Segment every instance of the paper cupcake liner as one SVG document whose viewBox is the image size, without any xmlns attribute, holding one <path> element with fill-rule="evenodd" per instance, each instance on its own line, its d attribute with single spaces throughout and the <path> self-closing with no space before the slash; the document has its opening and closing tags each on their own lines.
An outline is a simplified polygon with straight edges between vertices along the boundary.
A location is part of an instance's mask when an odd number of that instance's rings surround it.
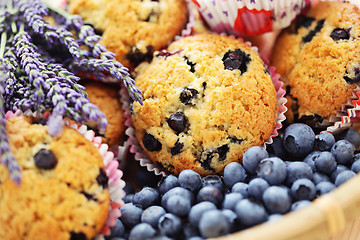
<svg viewBox="0 0 360 240">
<path fill-rule="evenodd" d="M 95 136 L 95 132 L 91 130 L 88 130 L 87 126 L 79 124 L 73 121 L 65 119 L 64 124 L 75 129 L 87 139 L 92 142 L 99 152 L 102 157 L 104 163 L 105 169 L 106 174 L 108 178 L 108 184 L 111 202 L 110 201 L 109 213 L 108 218 L 105 225 L 102 229 L 100 233 L 106 235 L 110 235 L 110 227 L 114 227 L 116 224 L 116 219 L 121 216 L 120 208 L 124 205 L 122 198 L 126 195 L 123 189 L 126 183 L 121 179 L 123 175 L 122 171 L 118 169 L 119 162 L 114 158 L 114 153 L 108 150 L 108 145 L 103 143 L 102 142 L 102 138 L 98 136 Z M 31 116 L 39 118 L 40 117 L 46 119 L 49 115 L 49 113 L 40 114 L 40 113 L 30 111 L 22 112 L 19 110 L 14 113 L 9 110 L 5 115 L 5 120 L 17 116 Z"/>
<path fill-rule="evenodd" d="M 270 31 L 282 29 L 290 25 L 295 18 L 310 6 L 311 0 L 240 0 L 192 0 L 197 7 L 204 20 L 212 30 L 218 33 L 225 32 L 230 34 L 234 34 L 238 36 L 254 36 Z"/>
<path fill-rule="evenodd" d="M 124 113 L 126 119 L 125 124 L 127 127 L 125 133 L 128 137 L 128 138 L 125 144 L 130 146 L 130 152 L 134 155 L 134 159 L 139 162 L 140 166 L 146 167 L 148 171 L 152 171 L 156 175 L 160 175 L 165 176 L 169 174 L 158 167 L 147 155 L 142 148 L 135 135 L 135 129 L 132 122 L 131 118 L 130 107 L 130 98 L 126 91 L 123 91 L 121 95 L 123 106 L 125 110 L 125 115 Z M 277 114 L 275 121 L 276 122 L 270 137 L 262 145 L 265 149 L 267 145 L 272 143 L 274 137 L 278 136 L 278 130 L 282 128 L 282 122 L 286 119 L 285 114 L 287 108 L 285 105 L 288 100 L 284 97 L 286 92 L 282 87 L 284 83 L 280 79 L 280 75 L 275 72 L 275 67 L 269 67 L 268 64 L 269 61 L 265 59 L 264 63 L 268 66 L 268 71 L 270 72 L 272 81 L 276 90 L 277 104 L 278 109 Z M 258 47 L 252 46 L 250 42 L 244 42 L 249 46 L 258 54 Z M 243 42 L 242 38 L 238 40 Z"/>
</svg>

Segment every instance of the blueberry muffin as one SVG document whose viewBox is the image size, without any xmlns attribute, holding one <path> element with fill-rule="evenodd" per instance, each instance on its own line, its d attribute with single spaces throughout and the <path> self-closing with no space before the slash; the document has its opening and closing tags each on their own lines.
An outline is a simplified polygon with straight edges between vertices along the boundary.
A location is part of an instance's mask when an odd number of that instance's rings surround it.
<svg viewBox="0 0 360 240">
<path fill-rule="evenodd" d="M 10 180 L 7 168 L 0 163 L 0 240 L 16 240 L 29 239 L 46 240 L 91 239 L 98 234 L 106 222 L 110 201 L 109 192 L 107 188 L 107 181 L 102 158 L 96 147 L 75 130 L 65 126 L 61 135 L 54 137 L 48 135 L 46 126 L 33 123 L 29 118 L 18 117 L 8 119 L 6 129 L 9 136 L 11 149 L 20 165 L 22 170 L 22 179 L 20 187 Z"/>
<path fill-rule="evenodd" d="M 282 32 L 276 41 L 271 60 L 277 71 L 281 75 L 281 79 L 286 84 L 290 94 L 289 99 L 291 104 L 290 109 L 295 115 L 295 121 L 297 118 L 306 119 L 313 119 L 317 121 L 328 120 L 331 115 L 336 115 L 338 110 L 342 110 L 342 105 L 347 103 L 348 97 L 352 96 L 352 90 L 359 86 L 360 76 L 360 10 L 354 5 L 338 2 L 327 1 L 321 2 L 312 8 L 307 15 L 300 18 L 291 26 Z"/>
<path fill-rule="evenodd" d="M 188 9 L 185 0 L 99 0 L 69 0 L 69 11 L 74 14 L 78 14 L 82 16 L 85 22 L 92 24 L 95 28 L 103 33 L 101 43 L 105 45 L 108 49 L 116 54 L 117 60 L 127 67 L 133 67 L 142 62 L 151 60 L 153 51 L 166 47 L 169 42 L 173 40 L 176 35 L 180 35 L 181 31 L 186 25 L 188 18 Z"/>
<path fill-rule="evenodd" d="M 157 52 L 151 64 L 140 65 L 137 70 L 136 83 L 143 92 L 144 102 L 143 106 L 134 101 L 131 109 L 133 122 L 136 136 L 146 153 L 159 167 L 176 174 L 185 169 L 191 169 L 203 175 L 222 172 L 226 164 L 236 161 L 240 161 L 245 150 L 255 145 L 261 145 L 269 138 L 274 128 L 277 108 L 276 92 L 269 73 L 266 67 L 258 55 L 247 45 L 233 38 L 207 33 L 203 33 L 173 42 L 166 51 Z"/>
<path fill-rule="evenodd" d="M 124 122 L 125 122 L 124 111 L 123 111 L 119 93 L 120 90 L 118 86 L 114 85 L 97 82 L 88 82 L 83 85 L 87 88 L 85 90 L 88 95 L 90 102 L 98 106 L 103 113 L 105 114 L 108 121 L 108 125 L 103 135 L 96 130 L 96 126 L 93 126 L 98 136 L 100 135 L 103 136 L 103 142 L 109 145 L 110 149 L 114 148 L 120 144 L 123 140 L 124 135 L 125 131 L 125 127 Z"/>
</svg>

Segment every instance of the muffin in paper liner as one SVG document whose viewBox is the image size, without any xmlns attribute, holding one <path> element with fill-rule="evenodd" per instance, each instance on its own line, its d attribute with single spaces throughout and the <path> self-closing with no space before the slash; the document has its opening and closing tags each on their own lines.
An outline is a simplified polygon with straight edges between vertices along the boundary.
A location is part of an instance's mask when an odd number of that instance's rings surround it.
<svg viewBox="0 0 360 240">
<path fill-rule="evenodd" d="M 64 124 L 69 126 L 75 129 L 84 136 L 87 140 L 91 141 L 98 150 L 103 159 L 106 174 L 108 178 L 108 186 L 111 200 L 110 205 L 108 218 L 105 225 L 102 229 L 99 236 L 97 236 L 97 240 L 103 239 L 102 235 L 109 235 L 111 231 L 109 227 L 114 227 L 116 224 L 116 219 L 121 216 L 120 208 L 124 205 L 122 198 L 126 195 L 123 189 L 126 183 L 121 179 L 123 175 L 122 171 L 118 169 L 119 163 L 114 157 L 114 153 L 109 151 L 108 150 L 108 145 L 103 143 L 101 137 L 95 136 L 95 132 L 91 130 L 88 130 L 87 126 L 79 124 L 73 121 L 64 118 Z M 8 111 L 5 115 L 5 120 L 17 116 L 32 116 L 38 118 L 48 119 L 49 113 L 42 114 L 35 112 L 29 110 L 23 113 L 19 110 L 15 112 Z"/>
<path fill-rule="evenodd" d="M 153 171 L 155 175 L 160 175 L 165 176 L 169 174 L 158 165 L 151 160 L 146 154 L 143 150 L 135 135 L 135 130 L 131 120 L 130 105 L 131 105 L 130 98 L 126 91 L 122 90 L 121 99 L 125 112 L 125 125 L 128 127 L 125 132 L 128 138 L 125 144 L 130 146 L 130 153 L 134 154 L 134 159 L 139 162 L 140 166 L 146 167 L 148 171 Z M 278 130 L 282 128 L 282 123 L 286 118 L 284 114 L 287 110 L 286 104 L 287 100 L 284 96 L 286 92 L 283 88 L 283 83 L 280 79 L 280 75 L 274 72 L 276 67 L 268 66 L 268 60 L 260 56 L 263 60 L 266 65 L 269 72 L 270 72 L 272 81 L 276 90 L 277 104 L 278 109 L 277 110 L 276 124 L 270 137 L 266 140 L 262 146 L 265 147 L 273 142 L 273 137 L 278 136 Z M 250 42 L 244 42 L 249 46 L 258 54 L 258 48 L 253 46 L 252 47 Z M 238 39 L 236 39 L 244 43 L 243 39 Z M 234 36 L 230 36 L 234 38 Z"/>
<path fill-rule="evenodd" d="M 192 0 L 197 7 L 204 20 L 212 30 L 218 33 L 224 32 L 241 36 L 253 36 L 272 31 L 282 29 L 290 25 L 293 20 L 310 6 L 311 0 L 244 0 L 240 1 L 232 0 Z"/>
</svg>

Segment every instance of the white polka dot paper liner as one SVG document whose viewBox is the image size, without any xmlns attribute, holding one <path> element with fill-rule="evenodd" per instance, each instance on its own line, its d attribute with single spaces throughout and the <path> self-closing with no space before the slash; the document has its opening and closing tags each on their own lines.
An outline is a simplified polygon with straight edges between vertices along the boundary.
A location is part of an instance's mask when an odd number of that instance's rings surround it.
<svg viewBox="0 0 360 240">
<path fill-rule="evenodd" d="M 101 233 L 103 235 L 109 235 L 111 231 L 110 228 L 116 225 L 116 219 L 121 216 L 120 208 L 124 205 L 122 198 L 126 195 L 123 189 L 126 183 L 121 179 L 123 175 L 122 171 L 118 169 L 119 163 L 114 157 L 114 153 L 108 150 L 108 145 L 103 143 L 102 144 L 102 139 L 100 136 L 96 136 L 94 131 L 88 130 L 87 126 L 78 124 L 72 121 L 68 120 L 64 120 L 64 124 L 69 126 L 75 129 L 80 133 L 87 139 L 92 142 L 99 152 L 102 157 L 104 163 L 105 169 L 106 174 L 108 178 L 108 186 L 111 200 L 110 205 L 108 218 L 104 227 L 102 228 Z M 18 116 L 31 116 L 39 118 L 40 117 L 46 119 L 49 115 L 49 113 L 41 114 L 28 111 L 24 113 L 20 111 L 16 111 L 15 113 L 8 111 L 5 116 L 5 119 L 7 119 Z"/>
<path fill-rule="evenodd" d="M 290 25 L 293 20 L 310 6 L 311 0 L 192 0 L 198 9 L 204 20 L 214 32 L 220 33 L 225 32 L 229 34 L 234 34 L 238 36 L 255 36 L 264 33 L 285 28 Z"/>
</svg>

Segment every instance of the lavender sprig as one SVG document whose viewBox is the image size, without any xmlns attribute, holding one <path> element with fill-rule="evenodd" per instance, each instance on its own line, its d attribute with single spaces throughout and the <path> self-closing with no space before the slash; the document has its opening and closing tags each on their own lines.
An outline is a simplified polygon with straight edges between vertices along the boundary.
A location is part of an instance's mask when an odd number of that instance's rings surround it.
<svg viewBox="0 0 360 240">
<path fill-rule="evenodd" d="M 6 68 L 6 64 L 2 61 L 3 57 L 0 61 L 0 153 L 2 162 L 8 169 L 10 174 L 10 178 L 19 185 L 21 181 L 21 170 L 19 165 L 11 151 L 7 134 L 6 129 L 5 112 L 3 95 L 4 93 L 4 88 L 6 81 L 9 77 L 8 75 L 9 71 Z"/>
</svg>

